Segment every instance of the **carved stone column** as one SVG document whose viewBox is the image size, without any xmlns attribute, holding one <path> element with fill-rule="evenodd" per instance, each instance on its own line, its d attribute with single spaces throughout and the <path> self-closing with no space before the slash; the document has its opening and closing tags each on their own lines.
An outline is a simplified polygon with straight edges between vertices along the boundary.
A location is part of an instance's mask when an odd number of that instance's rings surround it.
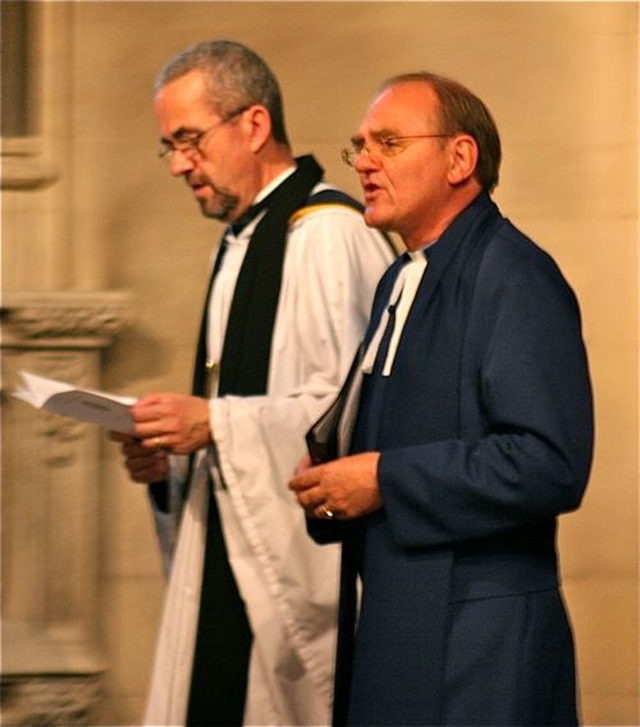
<svg viewBox="0 0 640 727">
<path fill-rule="evenodd" d="M 4 299 L 1 311 L 2 385 L 2 665 L 1 720 L 3 725 L 65 725 L 88 724 L 90 707 L 97 699 L 105 664 L 97 648 L 97 582 L 100 493 L 101 485 L 100 440 L 105 434 L 95 427 L 39 411 L 9 395 L 18 382 L 17 371 L 23 369 L 88 388 L 100 388 L 100 353 L 128 321 L 131 304 L 128 294 L 115 292 L 59 292 L 13 294 Z"/>
</svg>

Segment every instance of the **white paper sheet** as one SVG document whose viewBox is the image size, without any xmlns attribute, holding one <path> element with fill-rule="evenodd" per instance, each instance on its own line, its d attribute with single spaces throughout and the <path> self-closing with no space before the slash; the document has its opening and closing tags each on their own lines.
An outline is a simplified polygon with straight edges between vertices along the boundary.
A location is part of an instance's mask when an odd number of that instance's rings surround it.
<svg viewBox="0 0 640 727">
<path fill-rule="evenodd" d="M 24 371 L 19 371 L 24 387 L 14 392 L 13 395 L 37 408 L 84 422 L 98 425 L 107 429 L 126 433 L 130 431 L 133 425 L 130 408 L 136 398 L 117 396 L 100 391 L 81 389 L 69 384 Z"/>
</svg>

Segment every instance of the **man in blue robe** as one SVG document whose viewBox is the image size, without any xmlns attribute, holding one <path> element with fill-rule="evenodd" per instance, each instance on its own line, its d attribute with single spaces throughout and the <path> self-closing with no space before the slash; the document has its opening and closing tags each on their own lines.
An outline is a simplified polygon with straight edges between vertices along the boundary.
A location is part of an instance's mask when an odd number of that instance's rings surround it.
<svg viewBox="0 0 640 727">
<path fill-rule="evenodd" d="M 341 606 L 334 713 L 335 725 L 569 725 L 578 723 L 572 631 L 559 586 L 556 546 L 557 516 L 579 507 L 590 471 L 593 441 L 592 393 L 576 298 L 553 260 L 502 216 L 490 196 L 498 181 L 501 147 L 496 125 L 484 104 L 461 84 L 432 74 L 418 73 L 393 77 L 378 92 L 343 157 L 358 173 L 365 197 L 365 220 L 370 226 L 399 233 L 408 250 L 382 278 L 376 294 L 360 372 L 361 392 L 347 456 L 313 467 L 304 462 L 290 485 L 307 515 L 310 534 L 320 542 L 343 541 Z"/>
</svg>

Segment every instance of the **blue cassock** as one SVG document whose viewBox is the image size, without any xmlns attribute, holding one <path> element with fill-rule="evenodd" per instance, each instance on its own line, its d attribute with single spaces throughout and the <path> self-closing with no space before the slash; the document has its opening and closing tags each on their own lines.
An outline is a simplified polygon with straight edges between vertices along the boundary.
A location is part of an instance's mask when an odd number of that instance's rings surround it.
<svg viewBox="0 0 640 727">
<path fill-rule="evenodd" d="M 453 223 L 428 252 L 429 263 L 402 334 L 390 377 L 380 376 L 384 339 L 373 372 L 365 377 L 351 451 L 381 451 L 378 476 L 385 507 L 372 515 L 349 522 L 308 521 L 311 534 L 320 542 L 343 539 L 340 627 L 334 714 L 335 724 L 382 725 L 564 725 L 577 723 L 572 634 L 559 589 L 555 540 L 557 515 L 579 507 L 591 464 L 593 437 L 592 397 L 577 300 L 552 259 L 508 222 L 483 192 Z M 377 290 L 368 336 L 375 331 L 403 261 L 402 257 L 387 271 Z M 362 597 L 356 625 L 353 629 L 354 582 L 357 573 L 362 581 Z"/>
</svg>

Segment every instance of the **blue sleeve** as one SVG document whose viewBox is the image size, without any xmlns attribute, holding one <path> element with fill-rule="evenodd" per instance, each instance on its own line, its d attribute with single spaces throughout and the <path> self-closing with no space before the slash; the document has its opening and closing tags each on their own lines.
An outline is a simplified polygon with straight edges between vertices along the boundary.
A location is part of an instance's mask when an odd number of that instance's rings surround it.
<svg viewBox="0 0 640 727">
<path fill-rule="evenodd" d="M 403 547 L 424 547 L 492 536 L 575 509 L 581 502 L 590 469 L 593 441 L 592 393 L 577 301 L 552 260 L 532 245 L 512 258 L 507 246 L 496 245 L 480 267 L 463 351 L 460 403 L 461 432 L 459 437 L 383 451 L 379 465 L 380 485 L 394 538 Z"/>
</svg>

